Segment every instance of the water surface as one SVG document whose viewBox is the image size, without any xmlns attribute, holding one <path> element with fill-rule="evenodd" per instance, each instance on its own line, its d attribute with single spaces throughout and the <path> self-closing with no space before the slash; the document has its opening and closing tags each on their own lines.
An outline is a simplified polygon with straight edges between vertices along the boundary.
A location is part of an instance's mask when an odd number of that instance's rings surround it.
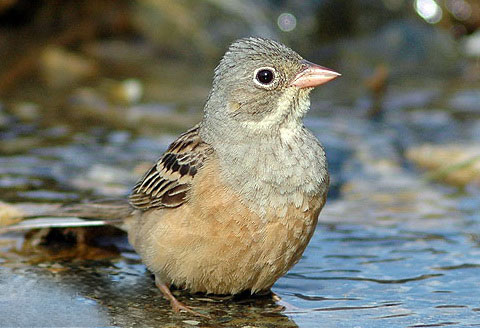
<svg viewBox="0 0 480 328">
<path fill-rule="evenodd" d="M 30 233 L 26 242 L 22 233 L 0 236 L 0 326 L 77 326 L 248 327 L 480 327 L 480 306 L 478 292 L 480 284 L 480 194 L 474 186 L 463 190 L 426 180 L 424 174 L 404 157 L 405 149 L 425 143 L 471 142 L 478 131 L 478 122 L 456 118 L 454 105 L 447 111 L 431 105 L 432 90 L 392 90 L 385 100 L 387 109 L 382 120 L 368 120 L 356 105 L 337 105 L 320 101 L 321 94 L 314 95 L 313 108 L 305 123 L 326 146 L 332 177 L 332 189 L 315 234 L 301 261 L 273 286 L 273 290 L 282 300 L 276 303 L 271 297 L 224 299 L 178 292 L 179 298 L 213 317 L 209 320 L 171 313 L 169 306 L 156 289 L 150 275 L 127 243 L 125 236 L 103 231 L 109 237 L 97 237 L 96 246 L 71 246 L 68 235 L 56 240 L 55 233 L 50 232 L 50 246 L 41 246 L 45 232 Z M 125 195 L 136 180 L 161 154 L 178 133 L 189 126 L 192 114 L 179 111 L 177 117 L 187 117 L 183 128 L 171 129 L 156 127 L 157 134 L 141 134 L 129 128 L 93 126 L 81 129 L 65 122 L 41 125 L 23 122 L 5 114 L 8 123 L 2 127 L 0 143 L 0 189 L 3 200 L 18 203 L 61 203 L 108 196 L 119 197 Z M 165 106 L 148 105 L 148 113 L 165 115 Z M 461 90 L 458 94 L 464 107 L 465 98 Z M 172 114 L 177 110 L 167 106 Z M 86 233 L 96 233 L 94 227 Z"/>
</svg>

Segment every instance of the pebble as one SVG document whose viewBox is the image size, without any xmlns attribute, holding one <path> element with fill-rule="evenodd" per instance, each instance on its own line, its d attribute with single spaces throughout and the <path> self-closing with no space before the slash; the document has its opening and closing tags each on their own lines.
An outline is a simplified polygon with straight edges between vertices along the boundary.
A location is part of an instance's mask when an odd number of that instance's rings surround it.
<svg viewBox="0 0 480 328">
<path fill-rule="evenodd" d="M 81 55 L 66 50 L 60 47 L 51 46 L 44 50 L 40 57 L 39 66 L 40 64 L 40 71 L 44 80 L 48 87 L 55 89 L 60 88 L 64 88 L 76 84 L 85 79 L 93 77 L 97 75 L 99 70 L 95 61 Z"/>
<path fill-rule="evenodd" d="M 142 82 L 137 79 L 128 79 L 120 82 L 114 81 L 110 81 L 108 84 L 108 93 L 113 103 L 127 104 L 134 104 L 139 102 L 143 96 L 144 92 L 144 88 Z"/>
<path fill-rule="evenodd" d="M 455 186 L 463 186 L 472 184 L 480 185 L 480 144 L 464 144 L 434 145 L 426 144 L 421 146 L 411 148 L 406 153 L 407 158 L 413 162 L 421 168 L 426 169 L 430 173 L 430 178 L 440 180 Z"/>
<path fill-rule="evenodd" d="M 200 324 L 200 322 L 195 320 L 186 320 L 182 321 L 182 322 L 189 325 L 196 326 Z"/>
<path fill-rule="evenodd" d="M 40 118 L 40 106 L 37 104 L 30 102 L 21 102 L 14 104 L 12 107 L 12 112 L 21 120 L 27 122 L 29 122 L 37 120 Z"/>
<path fill-rule="evenodd" d="M 18 222 L 20 218 L 24 215 L 21 210 L 17 208 L 12 205 L 2 202 L 0 202 L 0 226 L 4 226 L 12 224 Z"/>
</svg>

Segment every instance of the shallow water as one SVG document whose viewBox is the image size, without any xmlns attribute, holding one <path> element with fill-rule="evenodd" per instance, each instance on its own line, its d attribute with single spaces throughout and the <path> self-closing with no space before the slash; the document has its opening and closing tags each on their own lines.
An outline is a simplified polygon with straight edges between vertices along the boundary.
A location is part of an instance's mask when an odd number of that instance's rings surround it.
<svg viewBox="0 0 480 328">
<path fill-rule="evenodd" d="M 478 241 L 474 236 L 479 229 L 479 214 L 478 194 L 476 200 L 469 196 L 455 197 L 454 203 L 447 193 L 437 193 L 429 187 L 413 183 L 418 188 L 414 191 L 393 185 L 396 190 L 389 193 L 384 190 L 366 196 L 362 193 L 355 199 L 332 202 L 321 217 L 322 221 L 304 260 L 275 286 L 280 290 L 284 288 L 299 308 L 291 311 L 291 315 L 299 326 L 315 326 L 313 320 L 322 320 L 322 327 L 414 327 L 451 325 L 464 327 L 480 325 L 477 289 L 480 283 Z M 294 291 L 300 285 L 303 292 Z"/>
<path fill-rule="evenodd" d="M 222 299 L 179 293 L 180 298 L 200 311 L 211 315 L 213 319 L 193 318 L 187 315 L 173 315 L 155 287 L 150 275 L 122 236 L 108 234 L 101 246 L 81 248 L 62 243 L 46 247 L 37 245 L 42 236 L 34 235 L 25 241 L 22 233 L 0 236 L 0 326 L 78 326 L 247 327 L 461 327 L 480 326 L 480 305 L 478 291 L 480 285 L 480 193 L 473 187 L 463 191 L 428 181 L 403 155 L 409 147 L 424 143 L 478 140 L 478 122 L 455 118 L 455 105 L 448 111 L 431 106 L 432 91 L 394 89 L 386 98 L 387 109 L 381 121 L 368 121 L 355 105 L 331 106 L 314 99 L 314 106 L 305 123 L 326 146 L 332 177 L 332 191 L 314 236 L 301 261 L 284 277 L 275 284 L 272 291 L 283 299 L 276 304 L 270 297 L 256 298 Z M 20 122 L 5 114 L 7 122 L 2 129 L 0 141 L 0 190 L 3 200 L 13 202 L 54 203 L 109 196 L 121 197 L 178 134 L 160 129 L 154 137 L 125 130 L 93 127 L 83 132 L 67 124 L 42 126 Z M 467 91 L 452 95 L 464 107 L 469 98 Z"/>
</svg>

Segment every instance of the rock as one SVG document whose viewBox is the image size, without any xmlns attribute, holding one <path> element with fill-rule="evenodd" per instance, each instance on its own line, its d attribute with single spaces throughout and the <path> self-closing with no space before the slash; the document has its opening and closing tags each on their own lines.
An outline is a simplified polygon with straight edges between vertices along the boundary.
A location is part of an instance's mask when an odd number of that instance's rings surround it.
<svg viewBox="0 0 480 328">
<path fill-rule="evenodd" d="M 67 88 L 87 78 L 95 77 L 99 72 L 97 64 L 92 60 L 78 54 L 70 52 L 60 47 L 48 47 L 42 53 L 39 61 L 40 71 L 44 80 L 48 87 L 56 89 L 57 88 Z"/>
<path fill-rule="evenodd" d="M 37 120 L 40 118 L 40 106 L 37 104 L 30 102 L 21 102 L 13 104 L 12 108 L 11 108 L 13 113 L 21 120 L 27 122 L 29 122 Z"/>
<path fill-rule="evenodd" d="M 143 85 L 141 81 L 136 79 L 129 79 L 122 81 L 106 80 L 103 84 L 103 88 L 106 94 L 112 103 L 122 105 L 129 105 L 138 103 L 142 97 L 144 93 L 144 89 Z"/>
<path fill-rule="evenodd" d="M 409 149 L 406 153 L 407 158 L 423 169 L 427 170 L 429 174 L 429 178 L 442 181 L 457 186 L 464 186 L 472 184 L 480 185 L 480 144 L 463 145 L 459 144 L 439 145 L 431 145 L 427 144 Z"/>
<path fill-rule="evenodd" d="M 466 56 L 474 58 L 480 58 L 480 31 L 478 31 L 468 36 L 463 39 L 463 51 Z"/>
<path fill-rule="evenodd" d="M 19 222 L 20 220 L 24 215 L 24 213 L 19 209 L 10 204 L 5 203 L 0 201 L 0 227 L 10 225 Z"/>
</svg>

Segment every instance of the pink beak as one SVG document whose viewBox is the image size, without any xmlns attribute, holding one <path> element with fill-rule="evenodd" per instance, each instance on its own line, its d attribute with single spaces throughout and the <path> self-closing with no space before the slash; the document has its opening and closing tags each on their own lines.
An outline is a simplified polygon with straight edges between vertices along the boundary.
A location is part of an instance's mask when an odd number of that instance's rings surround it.
<svg viewBox="0 0 480 328">
<path fill-rule="evenodd" d="M 304 60 L 302 61 L 306 67 L 295 76 L 290 84 L 291 86 L 295 86 L 301 88 L 309 88 L 318 86 L 328 82 L 340 76 L 340 74 L 332 70 Z"/>
</svg>

